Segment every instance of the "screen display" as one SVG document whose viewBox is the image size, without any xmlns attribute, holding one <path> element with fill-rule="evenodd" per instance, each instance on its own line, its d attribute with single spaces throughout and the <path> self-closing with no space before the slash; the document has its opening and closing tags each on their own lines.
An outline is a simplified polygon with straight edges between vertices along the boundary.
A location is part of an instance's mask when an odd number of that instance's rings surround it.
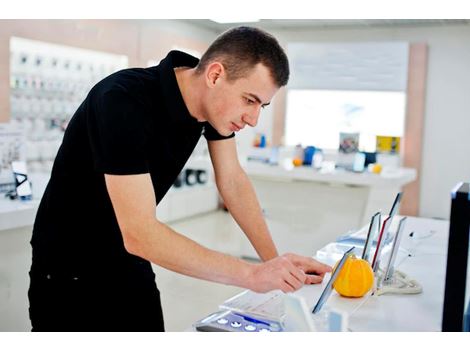
<svg viewBox="0 0 470 352">
<path fill-rule="evenodd" d="M 442 322 L 442 331 L 451 332 L 468 331 L 470 327 L 470 323 L 468 313 L 470 295 L 468 261 L 470 243 L 469 239 L 470 233 L 470 184 L 461 182 L 452 191 L 452 198 L 450 220 L 448 244 L 444 300 Z"/>
<path fill-rule="evenodd" d="M 318 313 L 331 294 L 333 287 L 333 285 L 341 270 L 349 254 L 352 253 L 355 247 L 353 247 L 346 252 L 345 252 L 343 256 L 332 275 L 321 295 L 319 299 L 312 312 L 314 314 Z"/>
<path fill-rule="evenodd" d="M 470 256 L 470 243 L 468 247 L 467 258 L 467 276 L 466 280 L 465 299 L 465 306 L 464 310 L 465 314 L 464 319 L 464 329 L 462 329 L 466 332 L 470 332 L 470 271 L 468 267 L 468 259 Z M 470 237 L 470 232 L 469 235 Z"/>
</svg>

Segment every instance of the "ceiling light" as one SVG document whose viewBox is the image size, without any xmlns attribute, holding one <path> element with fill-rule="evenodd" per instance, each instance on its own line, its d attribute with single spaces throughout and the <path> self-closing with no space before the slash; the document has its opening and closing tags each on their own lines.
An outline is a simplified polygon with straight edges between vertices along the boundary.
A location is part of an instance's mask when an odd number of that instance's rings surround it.
<svg viewBox="0 0 470 352">
<path fill-rule="evenodd" d="M 211 19 L 211 21 L 216 22 L 221 24 L 234 23 L 245 23 L 254 22 L 258 22 L 261 20 L 259 19 L 251 19 L 247 18 L 243 19 L 229 18 L 220 18 L 218 19 Z"/>
</svg>

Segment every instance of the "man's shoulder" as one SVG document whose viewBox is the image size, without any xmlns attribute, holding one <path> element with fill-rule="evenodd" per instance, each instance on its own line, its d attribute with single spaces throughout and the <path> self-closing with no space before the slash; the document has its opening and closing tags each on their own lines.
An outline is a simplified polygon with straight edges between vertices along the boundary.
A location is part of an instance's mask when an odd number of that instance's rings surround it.
<svg viewBox="0 0 470 352">
<path fill-rule="evenodd" d="M 111 101 L 116 100 L 117 103 L 124 104 L 125 102 L 144 103 L 147 95 L 152 95 L 155 88 L 155 81 L 157 77 L 153 71 L 143 68 L 128 68 L 116 72 L 104 78 L 95 85 L 90 92 L 91 98 L 96 101 Z"/>
<path fill-rule="evenodd" d="M 134 93 L 133 92 L 146 89 L 147 86 L 152 85 L 156 82 L 157 78 L 156 72 L 153 70 L 145 68 L 127 68 L 115 72 L 99 81 L 93 88 L 95 94 L 103 94 L 109 91 Z"/>
</svg>

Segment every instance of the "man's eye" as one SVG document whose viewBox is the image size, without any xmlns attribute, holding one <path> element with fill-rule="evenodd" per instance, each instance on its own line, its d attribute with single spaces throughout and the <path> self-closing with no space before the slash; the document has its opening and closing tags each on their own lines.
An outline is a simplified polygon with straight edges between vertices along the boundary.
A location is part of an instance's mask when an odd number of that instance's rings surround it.
<svg viewBox="0 0 470 352">
<path fill-rule="evenodd" d="M 252 104 L 256 103 L 255 102 L 255 101 L 248 98 L 245 98 L 246 102 L 251 105 Z"/>
</svg>

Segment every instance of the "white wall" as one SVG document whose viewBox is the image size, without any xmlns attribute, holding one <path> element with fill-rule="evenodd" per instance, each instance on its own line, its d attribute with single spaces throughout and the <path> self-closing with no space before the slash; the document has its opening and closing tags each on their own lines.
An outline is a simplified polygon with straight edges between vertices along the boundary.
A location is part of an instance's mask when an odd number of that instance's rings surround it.
<svg viewBox="0 0 470 352">
<path fill-rule="evenodd" d="M 429 47 L 427 86 L 423 138 L 423 149 L 420 204 L 420 216 L 431 217 L 448 218 L 450 213 L 450 191 L 457 182 L 465 180 L 470 182 L 470 26 L 447 26 L 445 27 L 423 27 L 343 29 L 287 31 L 271 31 L 283 45 L 293 41 L 330 42 L 352 42 L 393 41 L 426 42 Z M 264 124 L 272 124 L 272 114 L 265 114 L 262 118 Z"/>
</svg>

